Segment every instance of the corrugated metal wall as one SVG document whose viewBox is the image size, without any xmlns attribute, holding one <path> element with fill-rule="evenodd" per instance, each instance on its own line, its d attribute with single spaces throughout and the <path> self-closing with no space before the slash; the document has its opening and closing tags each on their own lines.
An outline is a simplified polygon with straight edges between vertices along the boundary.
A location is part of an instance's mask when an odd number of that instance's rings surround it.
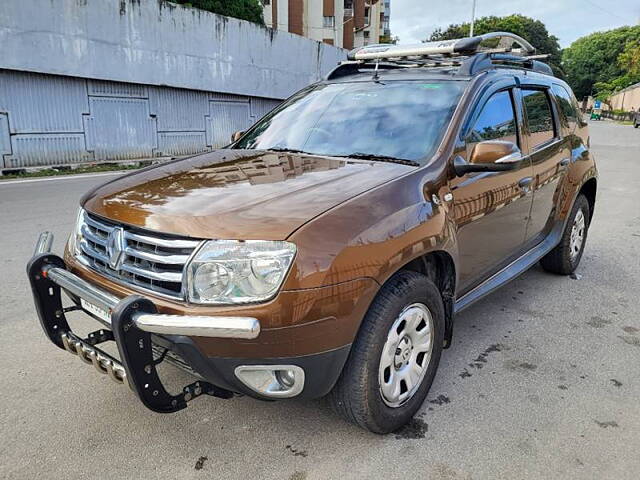
<svg viewBox="0 0 640 480">
<path fill-rule="evenodd" d="M 227 145 L 233 131 L 245 129 L 278 104 L 280 100 L 118 82 L 100 81 L 61 76 L 5 70 L 0 70 L 0 168 L 69 164 L 93 161 L 120 160 L 193 154 Z"/>
</svg>

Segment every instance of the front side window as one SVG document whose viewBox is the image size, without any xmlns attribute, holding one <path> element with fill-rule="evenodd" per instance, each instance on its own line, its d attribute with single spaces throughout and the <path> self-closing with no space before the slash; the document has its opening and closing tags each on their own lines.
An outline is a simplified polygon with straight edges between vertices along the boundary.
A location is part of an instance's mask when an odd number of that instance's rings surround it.
<svg viewBox="0 0 640 480">
<path fill-rule="evenodd" d="M 543 90 L 533 89 L 523 89 L 522 92 L 524 108 L 528 122 L 530 138 L 530 148 L 535 149 L 549 142 L 556 136 L 555 132 L 552 112 L 551 107 L 547 93 Z"/>
<path fill-rule="evenodd" d="M 389 157 L 417 162 L 424 164 L 434 153 L 466 86 L 467 81 L 402 81 L 319 84 L 300 92 L 261 120 L 232 147 L 241 149 L 280 150 L 294 150 L 308 153 L 333 156 L 370 155 Z"/>
<path fill-rule="evenodd" d="M 511 95 L 509 91 L 505 90 L 494 94 L 484 105 L 471 130 L 467 137 L 467 148 L 469 152 L 476 143 L 488 140 L 499 140 L 508 141 L 518 144 L 516 121 Z"/>
</svg>

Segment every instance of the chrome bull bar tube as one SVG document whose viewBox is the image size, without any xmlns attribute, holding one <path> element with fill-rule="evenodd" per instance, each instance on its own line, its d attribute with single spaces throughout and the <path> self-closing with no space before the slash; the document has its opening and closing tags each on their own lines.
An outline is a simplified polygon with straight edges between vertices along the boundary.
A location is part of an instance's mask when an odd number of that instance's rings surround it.
<svg viewBox="0 0 640 480">
<path fill-rule="evenodd" d="M 45 253 L 49 253 L 51 250 L 54 238 L 54 236 L 50 231 L 46 231 L 41 233 L 39 237 L 34 251 L 34 255 Z"/>
<path fill-rule="evenodd" d="M 76 276 L 67 270 L 57 267 L 49 267 L 44 270 L 45 276 L 64 290 L 93 304 L 109 312 L 117 305 L 120 300 L 119 298 L 104 291 L 98 288 Z"/>
</svg>

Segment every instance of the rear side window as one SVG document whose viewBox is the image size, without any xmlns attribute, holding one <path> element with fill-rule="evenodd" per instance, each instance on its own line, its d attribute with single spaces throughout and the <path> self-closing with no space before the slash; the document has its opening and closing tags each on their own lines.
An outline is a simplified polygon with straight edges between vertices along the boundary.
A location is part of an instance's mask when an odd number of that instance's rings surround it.
<svg viewBox="0 0 640 480">
<path fill-rule="evenodd" d="M 549 142 L 556 136 L 555 132 L 552 112 L 551 107 L 547 93 L 543 90 L 535 89 L 522 89 L 524 107 L 528 121 L 530 137 L 530 145 L 531 149 L 537 148 Z"/>
<path fill-rule="evenodd" d="M 489 98 L 489 99 L 484 105 L 472 128 L 467 137 L 467 144 L 468 152 L 478 142 L 489 140 L 501 140 L 510 141 L 517 144 L 517 132 L 515 115 L 511 95 L 509 91 L 500 91 Z"/>
<path fill-rule="evenodd" d="M 561 85 L 555 84 L 551 87 L 560 108 L 560 119 L 564 126 L 573 130 L 578 121 L 579 115 L 572 97 L 570 93 Z"/>
</svg>

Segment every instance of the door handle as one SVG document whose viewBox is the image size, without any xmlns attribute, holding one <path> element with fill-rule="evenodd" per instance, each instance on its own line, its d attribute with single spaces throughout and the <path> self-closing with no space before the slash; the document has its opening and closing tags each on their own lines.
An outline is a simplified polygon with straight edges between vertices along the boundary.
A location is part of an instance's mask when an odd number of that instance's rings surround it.
<svg viewBox="0 0 640 480">
<path fill-rule="evenodd" d="M 563 167 L 564 167 L 568 166 L 570 162 L 570 158 L 566 157 L 568 158 L 563 158 L 560 162 L 560 166 Z"/>
<path fill-rule="evenodd" d="M 518 183 L 519 187 L 523 189 L 525 189 L 530 186 L 530 185 L 533 181 L 533 177 L 523 177 Z"/>
</svg>

